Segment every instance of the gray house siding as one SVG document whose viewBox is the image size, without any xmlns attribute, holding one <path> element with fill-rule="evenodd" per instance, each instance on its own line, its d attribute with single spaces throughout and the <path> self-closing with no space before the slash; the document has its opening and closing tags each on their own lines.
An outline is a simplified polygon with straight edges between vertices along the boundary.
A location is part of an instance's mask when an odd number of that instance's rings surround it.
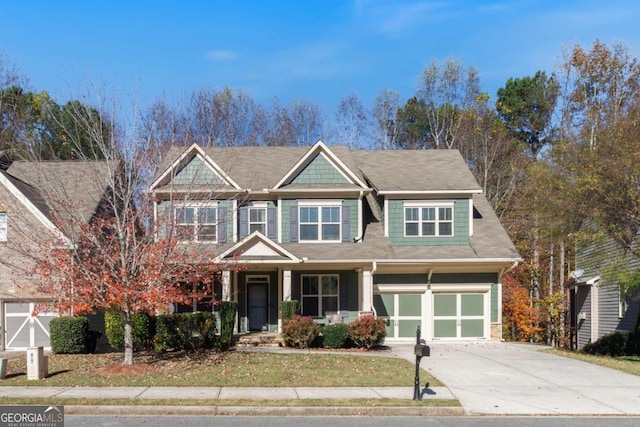
<svg viewBox="0 0 640 427">
<path fill-rule="evenodd" d="M 626 296 L 626 310 L 620 317 L 620 291 L 619 278 L 621 274 L 628 274 L 636 270 L 640 265 L 640 260 L 626 252 L 615 240 L 601 233 L 594 236 L 579 243 L 577 254 L 577 268 L 584 271 L 581 280 L 591 280 L 595 278 L 599 278 L 593 286 L 597 286 L 598 300 L 598 313 L 592 313 L 591 300 L 596 289 L 591 286 L 578 286 L 576 297 L 576 317 L 581 311 L 586 318 L 582 320 L 578 319 L 576 323 L 577 331 L 577 345 L 579 349 L 591 341 L 593 335 L 596 339 L 616 331 L 629 332 L 634 330 L 638 316 L 639 302 L 630 295 Z M 594 230 L 591 224 L 585 224 L 586 229 Z"/>
<path fill-rule="evenodd" d="M 339 173 L 331 163 L 322 155 L 316 155 L 314 159 L 292 180 L 292 184 L 345 184 L 349 182 L 343 175 Z"/>
</svg>

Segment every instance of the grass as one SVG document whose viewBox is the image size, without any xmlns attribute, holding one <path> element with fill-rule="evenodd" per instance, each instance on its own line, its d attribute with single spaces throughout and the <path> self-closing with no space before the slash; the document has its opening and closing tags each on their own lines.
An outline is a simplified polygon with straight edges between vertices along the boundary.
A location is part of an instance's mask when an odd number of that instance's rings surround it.
<svg viewBox="0 0 640 427">
<path fill-rule="evenodd" d="M 144 406 L 213 406 L 224 407 L 238 406 L 261 407 L 395 407 L 399 406 L 406 407 L 460 407 L 459 401 L 450 399 L 426 399 L 419 401 L 407 399 L 308 399 L 286 400 L 252 400 L 244 399 L 240 400 L 230 399 L 191 399 L 187 400 L 169 399 L 100 399 L 58 398 L 54 397 L 45 399 L 35 398 L 0 398 L 0 404 L 9 405 L 27 405 L 36 404 L 59 405 L 83 405 Z"/>
<path fill-rule="evenodd" d="M 616 357 L 597 355 L 592 355 L 584 353 L 558 349 L 551 349 L 547 352 L 571 358 L 605 367 L 611 368 L 631 374 L 640 376 L 640 357 L 636 356 L 624 356 Z"/>
<path fill-rule="evenodd" d="M 211 352 L 198 354 L 169 354 L 165 355 L 143 354 L 136 355 L 133 366 L 121 365 L 122 355 L 118 353 L 75 355 L 49 354 L 49 376 L 42 380 L 26 380 L 26 357 L 16 358 L 8 360 L 7 378 L 0 381 L 0 385 L 77 386 L 190 386 L 233 387 L 365 387 L 384 386 L 397 387 L 414 385 L 415 365 L 404 359 L 356 354 L 288 353 Z M 422 369 L 421 384 L 427 382 L 432 386 L 442 386 L 440 382 Z"/>
</svg>

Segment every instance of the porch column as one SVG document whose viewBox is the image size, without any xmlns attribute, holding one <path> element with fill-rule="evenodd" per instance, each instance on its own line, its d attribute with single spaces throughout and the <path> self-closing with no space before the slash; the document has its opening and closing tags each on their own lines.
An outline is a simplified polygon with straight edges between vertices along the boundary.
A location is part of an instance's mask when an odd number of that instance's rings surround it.
<svg viewBox="0 0 640 427">
<path fill-rule="evenodd" d="M 373 312 L 373 277 L 372 273 L 370 269 L 363 269 L 361 276 L 362 291 L 360 304 L 362 312 Z"/>
<path fill-rule="evenodd" d="M 231 274 L 230 270 L 223 270 L 222 273 L 222 301 L 230 301 L 231 291 Z"/>
<path fill-rule="evenodd" d="M 285 301 L 290 301 L 291 299 L 291 270 L 289 269 L 284 269 L 283 271 L 282 282 L 282 300 Z"/>
</svg>

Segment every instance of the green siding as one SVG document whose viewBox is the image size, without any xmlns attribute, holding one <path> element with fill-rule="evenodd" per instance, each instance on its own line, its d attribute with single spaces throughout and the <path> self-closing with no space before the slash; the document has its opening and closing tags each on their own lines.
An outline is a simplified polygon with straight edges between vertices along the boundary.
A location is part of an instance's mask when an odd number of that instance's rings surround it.
<svg viewBox="0 0 640 427">
<path fill-rule="evenodd" d="M 494 323 L 499 322 L 499 318 L 498 317 L 499 313 L 498 300 L 498 284 L 493 283 L 491 287 L 490 302 L 490 311 L 491 317 L 490 321 Z"/>
<path fill-rule="evenodd" d="M 311 161 L 291 182 L 294 184 L 344 184 L 349 182 L 342 174 L 338 172 L 334 166 L 328 161 L 324 155 L 318 154 Z"/>
<path fill-rule="evenodd" d="M 346 206 L 350 207 L 350 235 L 351 239 L 355 238 L 360 237 L 358 233 L 358 199 L 344 199 L 342 205 L 342 206 Z"/>
<path fill-rule="evenodd" d="M 428 276 L 425 274 L 376 274 L 374 277 L 374 284 L 426 284 L 428 281 Z"/>
<path fill-rule="evenodd" d="M 430 237 L 404 237 L 404 200 L 396 199 L 388 200 L 388 218 L 386 218 L 389 224 L 389 239 L 393 245 L 451 245 L 453 246 L 469 244 L 469 199 L 454 199 L 454 236 Z"/>
<path fill-rule="evenodd" d="M 207 166 L 201 158 L 196 156 L 176 174 L 172 182 L 175 184 L 187 185 L 218 184 L 223 184 L 225 183 L 219 176 L 215 174 L 209 166 Z"/>
<path fill-rule="evenodd" d="M 445 284 L 450 283 L 454 284 L 457 283 L 496 283 L 498 280 L 498 273 L 455 273 L 441 274 L 435 273 L 431 279 L 431 283 Z"/>
</svg>

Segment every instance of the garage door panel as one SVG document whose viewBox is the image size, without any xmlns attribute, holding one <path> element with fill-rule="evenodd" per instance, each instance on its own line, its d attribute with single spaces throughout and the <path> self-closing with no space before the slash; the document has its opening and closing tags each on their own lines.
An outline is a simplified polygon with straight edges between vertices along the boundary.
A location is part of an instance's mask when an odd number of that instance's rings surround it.
<svg viewBox="0 0 640 427">
<path fill-rule="evenodd" d="M 50 348 L 50 340 L 49 323 L 56 315 L 52 313 L 52 309 L 50 306 L 35 302 L 23 303 L 12 303 L 8 302 L 4 304 L 5 316 L 4 315 L 5 328 L 5 346 L 8 350 L 17 349 L 22 349 L 36 346 L 41 347 Z"/>
<path fill-rule="evenodd" d="M 461 316 L 482 316 L 484 313 L 484 296 L 481 294 L 461 294 Z"/>
<path fill-rule="evenodd" d="M 434 295 L 434 316 L 455 316 L 457 312 L 456 294 L 446 294 L 444 295 Z"/>
<path fill-rule="evenodd" d="M 417 328 L 420 324 L 420 319 L 414 320 L 398 320 L 399 333 L 398 333 L 400 337 L 415 337 Z"/>
<path fill-rule="evenodd" d="M 461 322 L 461 336 L 464 338 L 471 338 L 482 337 L 484 334 L 484 319 L 462 319 Z"/>
<path fill-rule="evenodd" d="M 415 316 L 420 317 L 422 309 L 421 300 L 419 295 L 412 294 L 408 295 L 404 294 L 399 294 L 399 312 L 401 316 Z"/>
<path fill-rule="evenodd" d="M 457 338 L 457 320 L 434 320 L 434 337 L 439 338 Z"/>
</svg>

